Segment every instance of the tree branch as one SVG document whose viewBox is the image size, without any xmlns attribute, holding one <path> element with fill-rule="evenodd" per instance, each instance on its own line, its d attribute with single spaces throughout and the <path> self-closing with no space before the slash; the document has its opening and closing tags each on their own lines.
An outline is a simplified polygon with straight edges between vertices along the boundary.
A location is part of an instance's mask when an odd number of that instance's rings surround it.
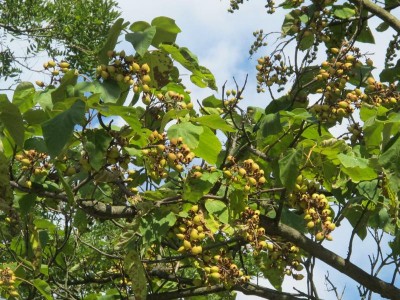
<svg viewBox="0 0 400 300">
<path fill-rule="evenodd" d="M 369 0 L 353 0 L 349 1 L 359 6 L 361 5 L 362 6 L 370 12 L 378 17 L 385 22 L 396 31 L 400 34 L 400 20 L 395 17 L 395 16 L 385 9 L 374 3 Z"/>
<path fill-rule="evenodd" d="M 360 284 L 366 287 L 372 291 L 381 295 L 382 297 L 394 300 L 400 299 L 400 289 L 369 274 L 360 268 L 340 256 L 325 248 L 320 244 L 314 242 L 296 230 L 284 224 L 275 224 L 274 220 L 270 219 L 265 216 L 260 216 L 260 225 L 265 228 L 266 234 L 279 236 L 295 244 L 313 256 L 314 256 L 332 267 L 338 271 L 348 276 Z"/>
<path fill-rule="evenodd" d="M 202 287 L 197 288 L 195 287 L 168 292 L 152 294 L 148 295 L 147 298 L 149 300 L 156 300 L 160 299 L 167 300 L 177 299 L 195 296 L 202 295 L 214 294 L 220 292 L 229 291 L 221 284 L 218 285 Z M 265 299 L 274 300 L 302 300 L 310 298 L 300 297 L 289 293 L 281 292 L 249 283 L 241 286 L 234 286 L 231 290 L 239 291 L 246 295 L 253 295 L 261 297 Z"/>
<path fill-rule="evenodd" d="M 108 204 L 103 203 L 95 200 L 77 200 L 78 203 L 81 209 L 82 209 L 91 216 L 102 219 L 111 219 L 126 218 L 130 218 L 136 216 L 137 212 L 136 208 L 131 206 L 115 206 Z"/>
</svg>

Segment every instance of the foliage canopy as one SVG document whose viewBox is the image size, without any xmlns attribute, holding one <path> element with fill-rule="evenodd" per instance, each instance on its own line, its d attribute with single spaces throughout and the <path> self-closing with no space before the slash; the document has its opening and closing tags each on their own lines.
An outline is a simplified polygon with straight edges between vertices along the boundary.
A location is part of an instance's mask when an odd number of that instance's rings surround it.
<svg viewBox="0 0 400 300">
<path fill-rule="evenodd" d="M 75 58 L 45 62 L 44 67 L 49 74 L 49 82 L 19 83 L 11 98 L 0 94 L 0 181 L 1 295 L 6 298 L 43 299 L 171 299 L 179 298 L 204 299 L 233 299 L 236 291 L 272 299 L 318 299 L 318 288 L 314 283 L 313 270 L 320 260 L 354 280 L 359 286 L 360 298 L 375 293 L 390 299 L 400 299 L 398 279 L 400 246 L 399 215 L 400 171 L 398 161 L 400 150 L 400 108 L 398 45 L 400 22 L 390 11 L 400 3 L 388 0 L 384 7 L 366 0 L 343 2 L 303 1 L 268 2 L 267 11 L 286 10 L 280 41 L 271 53 L 258 59 L 257 70 L 258 93 L 266 92 L 270 101 L 266 107 L 244 107 L 243 86 L 223 87 L 220 96 L 211 95 L 194 106 L 191 94 L 181 82 L 178 64 L 190 73 L 190 80 L 199 87 L 217 90 L 214 77 L 190 50 L 175 43 L 179 28 L 171 18 L 162 17 L 130 24 L 117 19 L 96 54 L 97 64 L 92 76 L 83 69 L 74 70 L 71 65 L 82 66 Z M 377 70 L 363 49 L 363 43 L 374 43 L 376 38 L 367 25 L 371 17 L 383 20 L 377 31 L 392 30 L 396 33 L 389 45 L 384 68 Z M 378 250 L 371 255 L 371 273 L 352 263 L 354 238 L 364 239 L 373 235 Z M 341 257 L 324 246 L 342 240 L 332 237 L 346 219 L 351 226 L 347 257 Z M 281 291 L 284 277 L 306 282 L 307 288 L 294 294 Z M 260 51 L 268 34 L 257 30 L 251 54 Z M 121 35 L 136 50 L 114 50 Z M 257 275 L 266 278 L 272 287 L 268 288 L 251 282 Z M 380 280 L 380 272 L 391 272 L 391 281 Z M 242 1 L 231 1 L 231 11 L 238 9 Z M 284 51 L 289 44 L 294 44 L 294 54 Z"/>
</svg>

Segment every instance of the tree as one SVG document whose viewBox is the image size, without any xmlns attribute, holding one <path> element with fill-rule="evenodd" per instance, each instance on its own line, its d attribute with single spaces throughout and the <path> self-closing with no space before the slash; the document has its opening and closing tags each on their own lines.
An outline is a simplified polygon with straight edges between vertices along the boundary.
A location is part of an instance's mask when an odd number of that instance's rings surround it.
<svg viewBox="0 0 400 300">
<path fill-rule="evenodd" d="M 101 47 L 110 28 L 119 15 L 115 8 L 117 3 L 112 0 L 68 1 L 28 1 L 22 0 L 16 1 L 5 0 L 0 5 L 0 22 L 2 46 L 0 54 L 0 78 L 4 79 L 17 77 L 21 72 L 32 66 L 35 62 L 30 63 L 30 60 L 36 58 L 38 54 L 43 52 L 54 59 L 60 56 L 69 61 L 70 64 L 84 72 L 93 71 L 97 62 L 96 51 Z M 22 45 L 26 45 L 24 49 L 19 49 Z M 14 40 L 18 41 L 17 45 Z"/>
<path fill-rule="evenodd" d="M 195 106 L 192 95 L 181 82 L 178 64 L 190 71 L 190 79 L 196 86 L 217 90 L 213 76 L 190 50 L 174 43 L 180 29 L 171 18 L 157 17 L 150 23 L 139 21 L 129 24 L 120 19 L 115 22 L 97 56 L 98 64 L 93 77 L 73 69 L 68 61 L 44 63 L 51 75 L 50 82 L 22 83 L 17 86 L 11 101 L 3 94 L 0 98 L 1 149 L 0 155 L 1 251 L 1 292 L 3 297 L 29 299 L 131 299 L 217 298 L 233 299 L 236 291 L 269 299 L 318 299 L 319 287 L 315 284 L 314 271 L 318 263 L 324 262 L 359 285 L 360 298 L 380 297 L 399 300 L 399 193 L 400 171 L 397 160 L 399 151 L 399 62 L 395 63 L 400 22 L 390 11 L 399 5 L 390 1 L 383 6 L 364 0 L 339 3 L 331 1 L 285 2 L 278 7 L 270 1 L 268 9 L 271 14 L 277 8 L 287 10 L 277 48 L 269 55 L 260 57 L 257 66 L 258 92 L 267 92 L 270 103 L 264 108 L 244 107 L 243 93 L 246 83 L 229 88 L 223 85 L 220 96 L 211 95 Z M 395 33 L 386 56 L 386 65 L 378 71 L 362 49 L 363 43 L 374 43 L 374 37 L 367 24 L 372 17 L 382 19 L 378 32 L 391 28 Z M 367 235 L 373 235 L 377 250 L 371 248 L 370 269 L 366 271 L 353 263 L 355 238 L 365 239 Z M 306 290 L 281 291 L 284 278 L 306 282 Z M 134 47 L 136 53 L 115 49 L 121 33 Z M 333 238 L 347 220 L 353 228 L 345 243 L 340 236 Z M 266 35 L 259 30 L 251 50 L 253 55 L 263 46 Z M 336 242 L 348 249 L 344 258 L 327 248 Z M 250 281 L 257 276 L 265 277 L 272 287 L 261 286 Z M 327 281 L 340 299 L 336 284 L 327 277 Z M 285 49 L 291 44 L 295 44 L 293 56 Z M 231 12 L 241 3 L 231 1 Z"/>
</svg>

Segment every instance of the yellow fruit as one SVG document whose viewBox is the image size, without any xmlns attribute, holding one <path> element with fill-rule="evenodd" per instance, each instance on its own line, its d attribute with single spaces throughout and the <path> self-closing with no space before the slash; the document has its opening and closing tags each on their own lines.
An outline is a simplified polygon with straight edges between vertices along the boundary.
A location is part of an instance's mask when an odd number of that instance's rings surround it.
<svg viewBox="0 0 400 300">
<path fill-rule="evenodd" d="M 339 52 L 339 49 L 337 48 L 332 48 L 330 49 L 331 53 L 336 54 L 340 53 Z"/>
<path fill-rule="evenodd" d="M 175 161 L 177 158 L 177 156 L 173 153 L 168 153 L 167 157 L 169 161 L 170 160 L 171 161 Z"/>
<path fill-rule="evenodd" d="M 230 178 L 232 177 L 232 173 L 228 170 L 225 170 L 223 173 L 225 177 Z"/>
<path fill-rule="evenodd" d="M 37 80 L 35 81 L 36 85 L 38 85 L 40 87 L 44 87 L 45 86 L 43 82 L 39 80 Z"/>
<path fill-rule="evenodd" d="M 67 62 L 61 62 L 60 64 L 59 62 L 59 67 L 62 68 L 69 68 L 70 64 Z"/>
<path fill-rule="evenodd" d="M 252 177 L 250 177 L 249 176 L 248 181 L 251 185 L 256 185 L 257 183 L 256 179 Z"/>
<path fill-rule="evenodd" d="M 137 72 L 141 69 L 140 68 L 139 64 L 135 63 L 134 64 L 133 62 L 132 67 L 135 72 Z"/>
<path fill-rule="evenodd" d="M 198 287 L 202 286 L 203 282 L 201 279 L 194 279 L 192 283 L 194 286 Z"/>
<path fill-rule="evenodd" d="M 198 171 L 197 171 L 193 173 L 193 177 L 198 179 L 199 178 L 202 176 L 202 173 Z"/>
<path fill-rule="evenodd" d="M 221 277 L 221 274 L 216 272 L 212 273 L 208 276 L 213 280 L 216 281 L 219 281 Z"/>
<path fill-rule="evenodd" d="M 197 255 L 202 253 L 202 246 L 194 246 L 191 250 L 191 252 L 193 255 Z"/>
<path fill-rule="evenodd" d="M 192 229 L 190 233 L 190 240 L 193 241 L 198 240 L 199 238 L 199 234 L 197 230 L 198 229 Z"/>
<path fill-rule="evenodd" d="M 307 224 L 307 228 L 311 229 L 315 227 L 315 223 L 313 221 L 309 221 Z"/>
<path fill-rule="evenodd" d="M 367 83 L 370 85 L 374 85 L 376 81 L 375 80 L 373 77 L 369 77 L 367 80 Z"/>
<path fill-rule="evenodd" d="M 197 205 L 193 205 L 190 210 L 194 212 L 195 213 L 197 213 L 199 209 L 199 206 Z"/>
<path fill-rule="evenodd" d="M 31 164 L 31 162 L 28 158 L 25 158 L 21 159 L 21 162 L 22 164 L 27 166 Z"/>
<path fill-rule="evenodd" d="M 315 237 L 317 241 L 320 241 L 324 239 L 324 234 L 322 232 L 318 232 Z"/>
<path fill-rule="evenodd" d="M 192 248 L 190 241 L 186 240 L 184 240 L 183 243 L 184 248 L 187 250 L 188 250 Z"/>
<path fill-rule="evenodd" d="M 69 166 L 65 171 L 65 175 L 67 176 L 71 176 L 75 174 L 77 173 L 75 172 L 77 172 L 75 167 L 71 166 Z"/>
<path fill-rule="evenodd" d="M 198 215 L 196 215 L 193 219 L 194 224 L 197 225 L 201 225 L 202 223 L 202 217 Z"/>
<path fill-rule="evenodd" d="M 184 240 L 185 236 L 184 234 L 180 233 L 176 234 L 176 237 L 179 239 Z"/>
<path fill-rule="evenodd" d="M 210 269 L 210 273 L 218 273 L 219 271 L 219 267 L 217 266 L 212 266 Z"/>
<path fill-rule="evenodd" d="M 141 66 L 141 70 L 147 73 L 150 71 L 150 68 L 148 64 L 144 64 Z"/>
<path fill-rule="evenodd" d="M 142 81 L 145 83 L 149 83 L 151 80 L 150 76 L 149 75 L 145 75 L 142 77 Z"/>
</svg>

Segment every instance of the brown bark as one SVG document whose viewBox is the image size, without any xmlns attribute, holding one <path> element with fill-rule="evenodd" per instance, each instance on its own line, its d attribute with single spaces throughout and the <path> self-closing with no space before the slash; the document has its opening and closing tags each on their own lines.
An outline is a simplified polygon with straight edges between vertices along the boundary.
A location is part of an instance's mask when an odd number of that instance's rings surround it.
<svg viewBox="0 0 400 300">
<path fill-rule="evenodd" d="M 288 241 L 293 243 L 313 256 L 324 262 L 340 272 L 348 276 L 354 280 L 372 291 L 381 295 L 382 297 L 394 300 L 400 299 L 400 289 L 376 277 L 369 274 L 354 264 L 331 251 L 325 248 L 320 244 L 313 241 L 305 236 L 295 229 L 284 224 L 277 224 L 272 220 L 264 216 L 260 216 L 260 224 L 265 228 L 266 234 L 279 236 Z"/>
</svg>

